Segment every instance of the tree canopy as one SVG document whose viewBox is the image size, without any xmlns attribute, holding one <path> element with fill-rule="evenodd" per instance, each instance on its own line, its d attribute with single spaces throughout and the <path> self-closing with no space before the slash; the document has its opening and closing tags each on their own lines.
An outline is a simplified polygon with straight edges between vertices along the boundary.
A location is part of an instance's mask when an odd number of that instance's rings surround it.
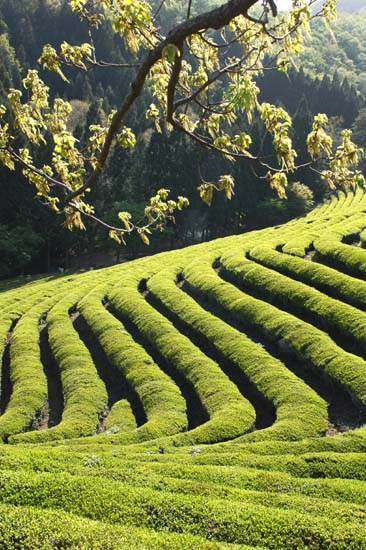
<svg viewBox="0 0 366 550">
<path fill-rule="evenodd" d="M 129 83 L 120 99 L 119 107 L 110 111 L 105 120 L 91 119 L 86 136 L 80 139 L 71 120 L 79 115 L 77 106 L 55 95 L 41 77 L 40 70 L 29 69 L 18 88 L 10 87 L 6 100 L 0 108 L 0 161 L 12 171 L 19 165 L 23 174 L 36 189 L 38 198 L 56 212 L 65 216 L 65 226 L 84 228 L 84 218 L 90 218 L 107 227 L 111 236 L 120 243 L 126 234 L 136 231 L 147 244 L 150 227 L 160 227 L 178 211 L 188 205 L 188 198 L 181 196 L 170 198 L 168 189 L 161 189 L 152 196 L 141 221 L 133 219 L 130 212 L 119 211 L 120 226 L 116 226 L 99 217 L 92 198 L 111 150 L 117 147 L 128 151 L 136 146 L 136 137 L 128 122 L 137 100 L 154 133 L 178 131 L 206 150 L 220 154 L 231 160 L 245 158 L 252 162 L 258 177 L 269 182 L 281 198 L 285 197 L 289 174 L 305 167 L 317 171 L 330 186 L 363 183 L 364 179 L 358 165 L 362 151 L 352 140 L 351 130 L 344 130 L 337 148 L 326 130 L 327 115 L 316 115 L 306 138 L 311 161 L 299 164 L 291 133 L 292 119 L 284 108 L 275 103 L 260 101 L 259 78 L 274 67 L 288 73 L 294 57 L 302 51 L 313 19 L 322 18 L 330 28 L 336 16 L 336 0 L 326 0 L 317 12 L 312 9 L 316 0 L 294 0 L 291 13 L 279 14 L 274 0 L 231 0 L 225 3 L 189 0 L 180 3 L 181 9 L 172 11 L 173 2 L 146 0 L 69 0 L 69 7 L 85 25 L 85 41 L 78 44 L 63 42 L 58 49 L 48 43 L 44 47 L 38 62 L 42 67 L 54 72 L 67 83 L 72 79 L 70 69 L 83 70 L 125 71 Z M 201 172 L 201 181 L 197 182 L 200 197 L 210 205 L 215 191 L 222 191 L 230 199 L 234 192 L 234 179 L 231 173 L 219 174 L 216 181 L 207 181 Z M 126 57 L 123 61 L 101 56 L 96 37 L 103 26 L 125 43 Z M 272 150 L 252 149 L 250 124 L 254 115 L 258 116 L 272 142 Z"/>
<path fill-rule="evenodd" d="M 330 33 L 324 33 L 322 27 L 320 20 L 314 21 L 312 25 L 312 32 L 310 38 L 307 42 L 304 53 L 300 56 L 299 61 L 302 67 L 313 75 L 326 74 L 330 77 L 336 70 L 340 79 L 347 78 L 349 82 L 356 85 L 359 91 L 366 97 L 366 77 L 365 73 L 366 47 L 365 41 L 362 38 L 366 24 L 366 4 L 364 3 L 365 10 L 361 13 L 355 14 L 342 13 L 332 27 L 334 33 L 333 37 Z"/>
</svg>

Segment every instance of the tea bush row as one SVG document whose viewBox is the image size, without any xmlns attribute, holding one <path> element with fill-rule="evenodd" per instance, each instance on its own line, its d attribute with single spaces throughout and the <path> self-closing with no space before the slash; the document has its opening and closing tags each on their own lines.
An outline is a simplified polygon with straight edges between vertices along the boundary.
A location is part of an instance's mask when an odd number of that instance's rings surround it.
<svg viewBox="0 0 366 550">
<path fill-rule="evenodd" d="M 60 371 L 64 401 L 64 407 L 61 423 L 47 430 L 35 431 L 13 437 L 9 442 L 40 442 L 90 435 L 96 433 L 101 415 L 107 403 L 107 394 L 105 386 L 98 374 L 89 351 L 79 337 L 70 319 L 69 310 L 85 292 L 84 284 L 74 288 L 72 292 L 58 302 L 49 312 L 47 318 L 49 341 L 50 346 Z"/>
<path fill-rule="evenodd" d="M 177 288 L 174 282 L 177 271 L 173 269 L 162 271 L 150 279 L 147 284 L 150 291 L 171 311 L 175 313 L 178 317 L 196 330 L 203 338 L 207 338 L 220 353 L 235 364 L 249 379 L 267 399 L 274 403 L 276 410 L 276 420 L 274 426 L 251 434 L 249 438 L 255 440 L 264 438 L 283 439 L 297 439 L 305 436 L 318 435 L 325 431 L 327 424 L 327 405 L 315 392 L 294 375 L 277 359 L 273 357 L 244 334 L 235 329 L 202 308 L 189 296 Z M 201 262 L 194 262 L 191 267 L 186 268 L 185 273 L 196 272 L 201 273 Z"/>
<path fill-rule="evenodd" d="M 248 260 L 243 259 L 241 263 L 236 263 L 235 270 L 235 275 L 243 285 L 245 289 L 256 292 L 262 298 L 283 309 L 288 310 L 301 318 L 304 315 L 310 316 L 310 321 L 322 329 L 328 329 L 336 328 L 339 333 L 345 337 L 350 339 L 364 352 L 366 344 L 366 314 L 347 304 L 329 297 L 321 292 L 305 284 L 292 279 Z"/>
<path fill-rule="evenodd" d="M 81 479 L 76 476 L 64 474 L 32 474 L 8 472 L 1 472 L 0 477 L 0 496 L 4 504 L 41 507 L 47 509 L 60 509 L 91 519 L 111 523 L 143 527 L 159 531 L 164 530 L 201 536 L 208 539 L 239 544 L 262 545 L 269 549 L 297 550 L 359 550 L 366 543 L 366 528 L 364 523 L 356 521 L 344 523 L 341 519 L 333 519 L 326 517 L 327 504 L 324 505 L 324 516 L 243 502 L 180 494 L 137 487 L 104 479 L 85 477 Z"/>
<path fill-rule="evenodd" d="M 96 289 L 84 298 L 79 305 L 80 311 L 99 341 L 110 362 L 118 369 L 139 397 L 148 421 L 134 432 L 130 432 L 128 436 L 119 435 L 117 439 L 120 443 L 127 442 L 140 441 L 177 433 L 187 429 L 186 403 L 181 394 L 179 389 L 170 377 L 165 374 L 155 363 L 143 347 L 134 341 L 131 335 L 127 332 L 122 323 L 104 308 L 101 301 L 103 293 Z"/>
<path fill-rule="evenodd" d="M 117 311 L 130 319 L 139 331 L 177 371 L 183 374 L 192 385 L 209 417 L 208 421 L 192 430 L 175 438 L 175 443 L 185 444 L 200 442 L 210 443 L 227 439 L 231 439 L 246 432 L 252 428 L 255 418 L 255 413 L 253 407 L 240 393 L 238 389 L 221 370 L 219 366 L 176 329 L 171 322 L 151 307 L 137 290 L 141 277 L 138 272 L 125 277 L 123 286 L 116 286 L 110 294 L 110 298 Z"/>
<path fill-rule="evenodd" d="M 214 271 L 208 263 L 201 262 L 200 269 L 191 270 L 185 274 L 188 281 L 195 288 L 222 307 L 238 317 L 240 321 L 249 326 L 255 327 L 267 337 L 271 339 L 281 340 L 281 345 L 285 346 L 303 362 L 310 361 L 312 365 L 324 371 L 337 380 L 362 402 L 366 404 L 366 388 L 365 365 L 362 359 L 345 351 L 334 343 L 327 334 L 288 313 L 280 310 L 268 303 L 243 293 L 234 285 L 222 280 Z M 232 274 L 233 278 L 240 281 L 240 272 L 243 262 L 242 255 L 232 252 L 222 259 L 222 264 L 226 270 Z"/>
</svg>

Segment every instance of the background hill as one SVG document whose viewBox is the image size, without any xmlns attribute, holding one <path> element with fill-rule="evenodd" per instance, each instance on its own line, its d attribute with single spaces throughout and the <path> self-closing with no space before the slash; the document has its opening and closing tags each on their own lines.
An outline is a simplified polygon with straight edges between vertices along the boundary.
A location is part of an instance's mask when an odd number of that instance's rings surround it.
<svg viewBox="0 0 366 550">
<path fill-rule="evenodd" d="M 338 12 L 343 13 L 351 13 L 365 11 L 366 9 L 365 0 L 337 0 L 337 8 Z M 313 10 L 317 11 L 324 1 L 320 0 L 314 5 Z"/>
<path fill-rule="evenodd" d="M 334 26 L 334 36 L 332 36 L 321 21 L 315 21 L 312 26 L 313 32 L 310 40 L 307 45 L 305 53 L 300 59 L 299 63 L 314 79 L 318 74 L 327 75 L 330 79 L 336 72 L 340 80 L 347 79 L 365 99 L 366 95 L 366 76 L 365 72 L 366 54 L 366 46 L 363 37 L 363 33 L 366 26 L 366 11 L 354 14 L 344 13 L 339 15 L 338 19 Z"/>
<path fill-rule="evenodd" d="M 364 0 L 338 0 L 337 7 L 337 8 L 340 12 L 344 12 L 351 13 L 359 11 L 366 11 L 366 6 Z"/>
<path fill-rule="evenodd" d="M 151 250 L 161 250 L 284 221 L 305 212 L 314 202 L 323 199 L 326 188 L 315 175 L 301 174 L 302 186 L 290 186 L 288 201 L 279 201 L 274 192 L 257 180 L 250 166 L 244 161 L 230 165 L 222 158 L 206 154 L 204 161 L 200 149 L 180 135 L 166 133 L 152 136 L 142 109 L 133 111 L 128 122 L 138 135 L 137 148 L 131 153 L 116 149 L 101 182 L 101 191 L 95 198 L 97 208 L 105 218 L 114 221 L 117 211 L 126 210 L 139 215 L 147 198 L 162 186 L 172 189 L 173 194 L 185 194 L 191 197 L 192 208 L 177 216 L 177 225 L 162 234 L 153 234 Z M 297 67 L 291 70 L 288 76 L 274 71 L 267 73 L 261 83 L 263 100 L 278 102 L 280 97 L 283 105 L 293 115 L 297 149 L 302 163 L 308 160 L 304 140 L 314 114 L 325 111 L 331 119 L 331 132 L 336 136 L 342 128 L 355 126 L 360 140 L 366 127 L 366 116 L 362 110 L 365 104 L 366 84 L 364 67 L 366 52 L 364 37 L 365 15 L 341 15 L 336 27 L 336 43 L 320 24 L 314 25 L 314 37 Z M 20 176 L 0 169 L 0 277 L 24 272 L 43 272 L 62 266 L 85 267 L 113 260 L 120 252 L 99 229 L 91 226 L 86 234 L 71 233 L 60 227 L 59 221 L 33 201 L 33 190 L 24 185 Z M 0 101 L 7 101 L 3 90 L 11 86 L 19 87 L 21 79 L 27 69 L 34 66 L 44 44 L 49 42 L 57 47 L 64 39 L 77 43 L 87 38 L 86 31 L 64 2 L 49 2 L 45 0 L 0 0 L 0 78 L 3 85 L 0 89 Z M 43 73 L 54 93 L 71 101 L 75 108 L 72 124 L 80 140 L 84 139 L 86 127 L 93 121 L 103 121 L 106 113 L 119 102 L 128 85 L 127 73 L 98 70 L 79 74 L 69 73 L 71 84 L 67 85 L 58 77 Z M 215 198 L 211 209 L 203 204 L 196 191 L 200 164 L 207 180 L 214 180 L 217 173 L 232 172 L 237 182 L 234 199 L 226 204 L 221 197 Z M 123 44 L 104 28 L 95 35 L 95 42 L 102 58 L 123 62 L 128 56 Z M 238 128 L 245 128 L 252 134 L 254 151 L 264 145 L 264 153 L 268 139 L 260 120 L 254 119 L 250 126 L 246 120 L 237 120 Z M 132 239 L 123 253 L 133 257 L 143 252 L 139 239 Z M 181 3 L 171 0 L 168 15 L 169 22 L 179 19 Z M 145 95 L 140 103 L 147 105 L 151 98 Z M 109 253 L 108 259 L 99 255 L 101 251 Z M 87 114 L 86 123 L 81 121 L 81 114 Z"/>
</svg>

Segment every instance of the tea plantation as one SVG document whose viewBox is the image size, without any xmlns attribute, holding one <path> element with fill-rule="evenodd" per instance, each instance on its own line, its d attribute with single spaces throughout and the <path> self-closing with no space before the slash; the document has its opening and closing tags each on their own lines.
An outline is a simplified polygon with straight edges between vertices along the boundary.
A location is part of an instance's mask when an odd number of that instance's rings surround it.
<svg viewBox="0 0 366 550">
<path fill-rule="evenodd" d="M 154 256 L 110 268 L 79 274 L 7 281 L 0 284 L 2 363 L 1 375 L 0 458 L 0 550 L 60 549 L 130 550 L 139 549 L 366 550 L 366 190 L 339 192 L 306 216 L 286 224 Z"/>
</svg>

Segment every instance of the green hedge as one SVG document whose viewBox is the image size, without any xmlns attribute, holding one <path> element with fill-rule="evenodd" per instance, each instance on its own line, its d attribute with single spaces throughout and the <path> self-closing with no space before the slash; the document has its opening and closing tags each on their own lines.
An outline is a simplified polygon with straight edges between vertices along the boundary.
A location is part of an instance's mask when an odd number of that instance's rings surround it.
<svg viewBox="0 0 366 550">
<path fill-rule="evenodd" d="M 300 510 L 301 504 L 307 507 L 308 513 L 321 514 L 321 507 L 326 510 L 325 514 L 337 517 L 342 513 L 351 513 L 353 506 L 340 506 L 332 512 L 327 502 L 319 502 L 315 499 L 322 498 L 357 505 L 359 514 L 365 513 L 366 507 L 365 478 L 365 456 L 360 453 L 352 453 L 345 455 L 334 453 L 310 453 L 296 457 L 292 455 L 272 455 L 264 456 L 252 454 L 236 445 L 226 452 L 219 451 L 193 454 L 187 452 L 140 455 L 121 453 L 119 457 L 106 448 L 102 453 L 99 446 L 91 453 L 76 453 L 52 452 L 48 449 L 37 452 L 24 450 L 22 454 L 3 455 L 0 469 L 32 473 L 36 472 L 63 473 L 85 477 L 96 477 L 144 488 L 224 499 L 255 502 L 257 498 L 262 502 L 265 494 L 272 499 L 276 506 Z M 314 501 L 306 503 L 306 497 L 312 497 Z"/>
<path fill-rule="evenodd" d="M 314 241 L 314 249 L 325 258 L 330 260 L 338 266 L 343 267 L 360 276 L 366 277 L 366 250 L 344 244 L 331 237 L 325 237 Z"/>
<path fill-rule="evenodd" d="M 157 493 L 172 493 L 215 500 L 235 502 L 241 504 L 256 505 L 309 514 L 316 517 L 323 516 L 333 520 L 365 523 L 366 517 L 365 495 L 362 491 L 365 485 L 356 482 L 307 480 L 305 485 L 304 480 L 276 472 L 260 472 L 246 468 L 230 467 L 186 465 L 184 468 L 177 463 L 151 464 L 147 466 L 130 461 L 119 461 L 114 468 L 107 469 L 97 454 L 84 459 L 83 465 L 77 464 L 73 469 L 69 466 L 70 474 L 76 478 L 79 485 L 95 486 L 96 493 L 102 487 L 115 498 L 115 493 L 120 489 L 128 494 L 129 490 L 149 489 Z M 66 477 L 66 485 L 69 478 L 65 470 L 64 459 L 60 464 L 55 466 L 52 473 L 62 481 Z M 89 515 L 88 511 L 84 508 L 83 515 Z M 22 471 L 22 479 L 26 472 Z M 116 486 L 111 490 L 113 482 Z M 102 493 L 100 498 L 106 498 Z"/>
<path fill-rule="evenodd" d="M 8 504 L 56 509 L 61 509 L 95 520 L 119 524 L 143 527 L 160 531 L 165 530 L 201 536 L 210 539 L 238 544 L 263 545 L 268 549 L 299 550 L 359 550 L 366 542 L 366 530 L 365 523 L 356 519 L 345 524 L 344 520 L 327 517 L 327 503 L 324 504 L 322 515 L 313 514 L 243 502 L 223 500 L 215 498 L 187 495 L 136 487 L 111 480 L 62 474 L 32 474 L 8 472 L 1 472 L 0 477 L 0 495 L 3 503 Z"/>
<path fill-rule="evenodd" d="M 139 396 L 147 418 L 147 422 L 135 431 L 125 435 L 121 434 L 113 439 L 123 442 L 141 441 L 177 433 L 187 429 L 186 404 L 177 386 L 154 362 L 145 350 L 133 340 L 131 336 L 125 329 L 122 323 L 104 308 L 101 302 L 103 291 L 96 289 L 84 298 L 79 305 L 81 312 L 99 341 L 110 362 L 121 371 L 130 385 Z"/>
<path fill-rule="evenodd" d="M 37 549 L 48 550 L 131 550 L 154 549 L 175 550 L 179 549 L 194 550 L 239 550 L 239 546 L 235 545 L 209 541 L 187 534 L 159 533 L 152 530 L 133 527 L 116 526 L 103 522 L 94 521 L 65 512 L 48 510 L 41 510 L 37 508 L 0 505 L 0 550 L 33 550 Z M 259 547 L 240 546 L 242 550 L 267 550 Z"/>
<path fill-rule="evenodd" d="M 27 429 L 31 426 L 36 417 L 40 412 L 45 402 L 47 395 L 47 383 L 40 357 L 39 336 L 39 322 L 41 313 L 50 305 L 47 300 L 32 309 L 19 320 L 12 334 L 10 345 L 10 377 L 12 385 L 12 392 L 5 412 L 0 418 L 0 437 L 5 441 L 12 435 Z"/>
<path fill-rule="evenodd" d="M 193 384 L 196 392 L 209 416 L 209 421 L 186 433 L 175 436 L 174 440 L 176 444 L 203 442 L 211 443 L 232 438 L 240 435 L 251 429 L 254 423 L 255 415 L 253 407 L 242 396 L 237 388 L 222 371 L 217 364 L 191 343 L 189 339 L 178 332 L 170 322 L 147 303 L 137 289 L 141 276 L 138 272 L 133 275 L 125 276 L 122 286 L 116 286 L 110 294 L 110 298 L 117 311 L 129 318 L 148 341 L 158 350 L 161 355 Z"/>
<path fill-rule="evenodd" d="M 167 449 L 164 453 L 154 452 L 136 454 L 123 448 L 118 452 L 107 445 L 103 450 L 99 445 L 82 452 L 65 453 L 65 449 L 50 449 L 32 450 L 22 449 L 22 453 L 2 453 L 1 470 L 32 472 L 68 473 L 79 476 L 92 476 L 164 491 L 173 491 L 226 498 L 230 487 L 242 491 L 255 491 L 292 496 L 323 498 L 366 506 L 366 480 L 365 455 L 361 453 L 340 454 L 336 453 L 309 453 L 299 456 L 289 454 L 279 455 L 262 455 L 251 452 L 253 445 L 232 445 L 225 450 L 212 447 L 202 449 L 199 454 L 192 453 L 190 448 L 172 452 Z M 234 492 L 230 494 L 234 500 L 251 499 L 253 495 Z M 189 481 L 186 486 L 177 483 L 179 479 Z M 300 501 L 294 500 L 294 507 Z"/>
<path fill-rule="evenodd" d="M 353 307 L 338 300 L 333 299 L 313 288 L 246 259 L 242 259 L 241 263 L 235 260 L 235 276 L 240 283 L 244 285 L 244 289 L 253 290 L 272 303 L 279 305 L 282 309 L 289 310 L 300 317 L 304 314 L 311 316 L 311 320 L 323 329 L 330 328 L 336 328 L 339 332 L 359 346 L 360 351 L 364 351 L 366 344 L 366 317 L 364 313 Z"/>
<path fill-rule="evenodd" d="M 135 416 L 134 415 L 129 402 L 127 399 L 121 399 L 113 404 L 109 413 L 106 420 L 106 433 L 128 432 L 132 431 L 137 428 Z"/>
<path fill-rule="evenodd" d="M 353 278 L 327 266 L 314 262 L 310 262 L 280 253 L 267 246 L 263 245 L 250 249 L 250 259 L 290 277 L 313 286 L 323 292 L 328 293 L 339 299 L 359 308 L 366 308 L 366 282 Z"/>
<path fill-rule="evenodd" d="M 324 432 L 327 426 L 327 405 L 316 393 L 289 371 L 285 367 L 280 361 L 271 356 L 263 349 L 245 335 L 236 330 L 202 308 L 190 297 L 177 288 L 174 282 L 178 269 L 171 269 L 160 272 L 148 281 L 148 288 L 165 306 L 205 338 L 209 339 L 216 349 L 237 366 L 250 380 L 266 398 L 274 403 L 276 410 L 276 420 L 274 426 L 247 436 L 253 440 L 268 438 L 279 439 L 297 439 L 305 436 L 318 435 Z M 192 264 L 184 272 L 188 279 L 194 278 L 196 273 L 200 274 L 208 262 L 203 260 Z"/>
<path fill-rule="evenodd" d="M 99 418 L 107 403 L 107 393 L 103 382 L 99 377 L 91 356 L 89 352 L 75 330 L 69 316 L 69 310 L 85 292 L 85 285 L 80 285 L 65 298 L 59 301 L 49 312 L 47 317 L 49 340 L 50 347 L 60 369 L 61 379 L 64 398 L 64 409 L 60 424 L 47 430 L 35 431 L 15 436 L 10 439 L 10 443 L 23 442 L 35 443 L 96 434 Z"/>
<path fill-rule="evenodd" d="M 190 284 L 216 303 L 238 317 L 243 323 L 255 327 L 268 337 L 280 340 L 282 345 L 286 345 L 302 361 L 308 361 L 337 380 L 347 388 L 351 394 L 358 398 L 362 403 L 366 404 L 366 388 L 365 363 L 361 358 L 346 352 L 334 343 L 328 335 L 288 313 L 284 312 L 265 302 L 252 297 L 242 292 L 233 285 L 222 280 L 215 272 L 207 262 L 205 267 L 203 261 L 199 269 L 191 270 L 187 277 Z M 243 260 L 241 254 L 231 253 L 226 257 L 222 257 L 222 265 L 235 276 L 239 271 L 239 279 Z"/>
</svg>

